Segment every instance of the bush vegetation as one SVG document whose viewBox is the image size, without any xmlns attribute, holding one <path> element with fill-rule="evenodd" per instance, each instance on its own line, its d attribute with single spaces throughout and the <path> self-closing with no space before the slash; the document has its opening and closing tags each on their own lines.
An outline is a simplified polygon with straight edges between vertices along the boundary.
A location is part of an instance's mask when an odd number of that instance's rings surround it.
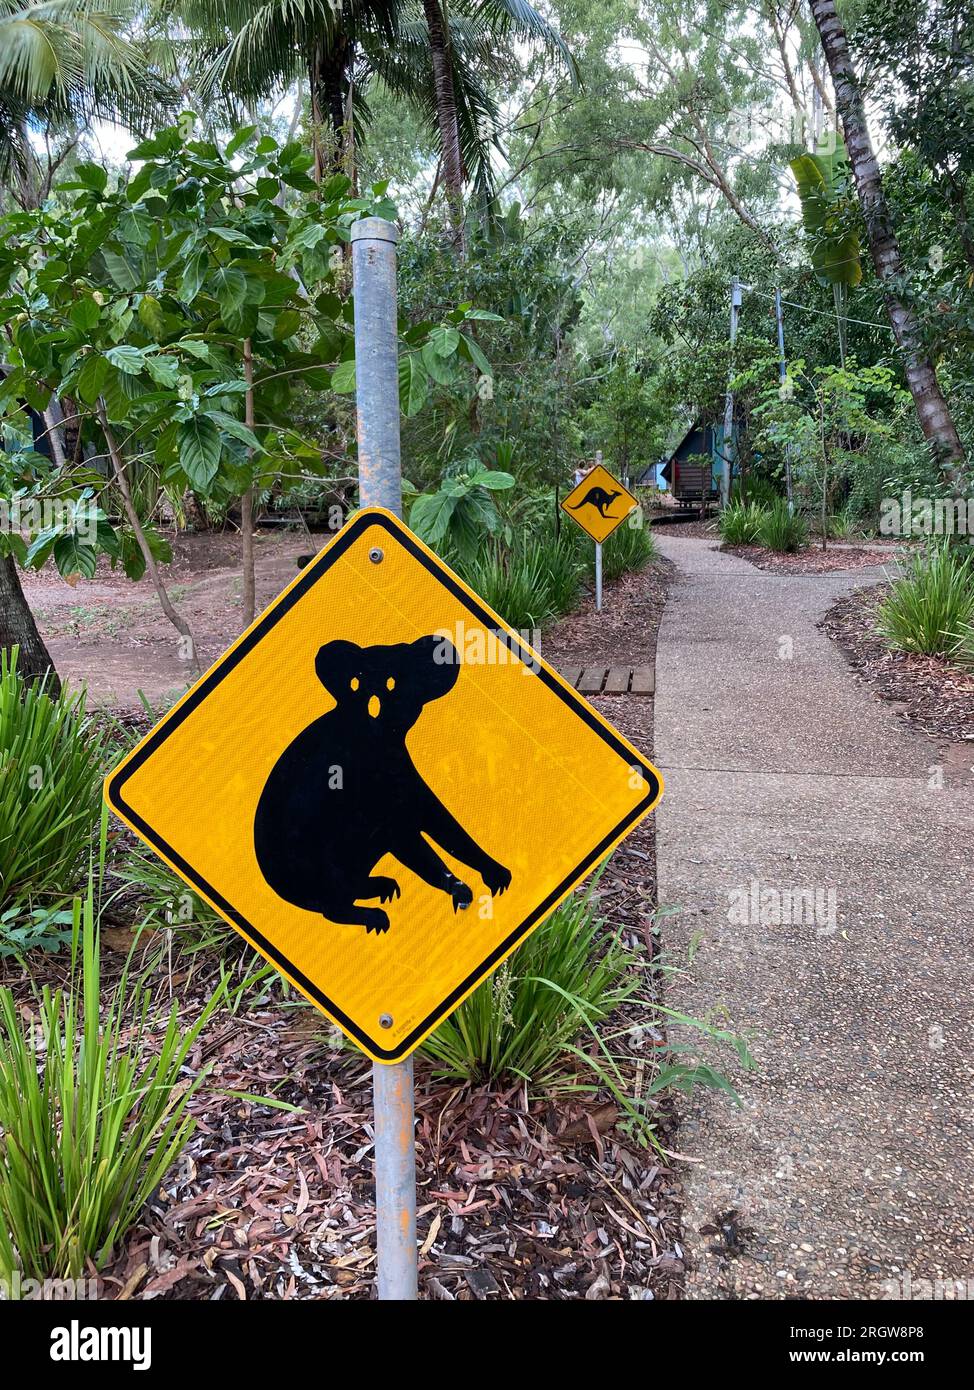
<svg viewBox="0 0 974 1390">
<path fill-rule="evenodd" d="M 187 1056 L 223 996 L 219 988 L 187 1027 L 182 1027 L 176 1001 L 160 1016 L 145 985 L 126 971 L 114 989 L 104 990 L 92 888 L 83 903 L 74 902 L 70 977 L 66 989 L 35 989 L 36 1017 L 22 1017 L 10 988 L 0 989 L 0 1280 L 9 1281 L 16 1270 L 28 1278 L 80 1278 L 90 1266 L 101 1269 L 117 1243 L 141 1213 L 148 1198 L 180 1152 L 194 1127 L 187 1107 L 204 1074 L 186 1074 Z"/>
<path fill-rule="evenodd" d="M 77 887 L 85 871 L 98 818 L 105 749 L 104 739 L 86 713 L 84 693 L 63 693 L 53 698 L 45 681 L 29 682 L 19 672 L 17 649 L 0 653 L 0 914 L 20 907 L 28 920 L 36 909 L 47 922 L 51 911 Z M 4 915 L 0 915 L 0 942 L 4 931 Z"/>
<path fill-rule="evenodd" d="M 906 573 L 892 584 L 890 592 L 878 610 L 877 626 L 880 633 L 892 648 L 908 652 L 945 656 L 971 662 L 974 649 L 974 554 L 947 541 L 928 546 L 914 556 Z"/>
</svg>

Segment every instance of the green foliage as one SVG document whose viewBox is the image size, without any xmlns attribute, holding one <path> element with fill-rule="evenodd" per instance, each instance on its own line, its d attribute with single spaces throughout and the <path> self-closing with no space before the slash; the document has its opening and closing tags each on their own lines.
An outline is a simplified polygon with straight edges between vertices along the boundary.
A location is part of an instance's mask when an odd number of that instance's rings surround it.
<svg viewBox="0 0 974 1390">
<path fill-rule="evenodd" d="M 756 503 L 731 502 L 718 516 L 718 530 L 724 544 L 732 546 L 745 546 L 758 544 L 762 525 L 766 513 L 764 507 Z"/>
<path fill-rule="evenodd" d="M 137 507 L 153 500 L 162 490 L 176 500 L 189 488 L 218 514 L 251 487 L 264 492 L 279 482 L 325 473 L 325 449 L 295 430 L 294 394 L 303 388 L 335 398 L 355 391 L 352 309 L 341 249 L 362 214 L 394 216 L 383 182 L 363 198 L 353 195 L 350 179 L 338 173 L 321 185 L 319 196 L 281 207 L 280 190 L 319 190 L 307 176 L 312 156 L 297 142 L 281 143 L 243 127 L 224 151 L 210 139 L 193 138 L 193 117 L 143 140 L 131 153 L 139 171 L 114 182 L 96 165 L 80 165 L 57 189 L 57 197 L 37 210 L 0 217 L 0 307 L 12 324 L 8 368 L 0 385 L 0 418 L 11 451 L 0 451 L 0 485 L 4 496 L 21 503 L 54 495 L 67 500 L 87 525 L 83 534 L 72 513 L 56 527 L 38 527 L 29 544 L 12 530 L 0 543 L 13 548 L 22 564 L 43 564 L 52 553 L 64 573 L 92 575 L 99 550 L 138 579 L 145 564 L 126 527 L 115 529 L 95 503 L 94 489 L 104 486 L 104 475 L 70 460 L 57 468 L 29 449 L 23 402 L 43 410 L 53 389 L 75 403 L 82 444 L 89 444 L 109 474 L 103 415 L 118 440 L 122 464 L 136 479 L 151 480 L 147 496 L 137 496 Z M 468 303 L 404 330 L 400 346 L 400 404 L 412 416 L 426 403 L 430 383 L 457 376 L 456 359 L 473 365 L 481 379 L 489 379 L 491 367 L 472 334 L 474 327 L 497 317 Z M 252 396 L 254 428 L 244 421 L 248 393 Z M 147 540 L 159 554 L 161 545 L 150 528 Z"/>
<path fill-rule="evenodd" d="M 173 1001 L 164 1015 L 154 1010 L 148 990 L 125 971 L 115 988 L 104 994 L 91 888 L 83 905 L 76 901 L 73 915 L 71 974 L 66 990 L 36 990 L 36 1017 L 22 1018 L 10 988 L 0 989 L 0 1278 L 8 1282 L 16 1271 L 31 1279 L 81 1277 L 89 1267 L 102 1268 L 180 1152 L 194 1127 L 186 1108 L 206 1073 L 187 1074 L 187 1059 L 223 994 L 219 988 L 189 1026 L 181 1028 L 179 1004 Z"/>
<path fill-rule="evenodd" d="M 906 574 L 894 581 L 889 594 L 877 612 L 877 628 L 889 645 L 897 650 L 952 657 L 969 655 L 971 630 L 974 625 L 974 557 L 947 541 L 929 546 L 914 557 Z"/>
<path fill-rule="evenodd" d="M 803 222 L 813 267 L 817 275 L 830 284 L 850 288 L 861 283 L 862 271 L 856 213 L 855 193 L 850 167 L 844 144 L 838 137 L 832 136 L 828 145 L 818 152 L 801 154 L 790 161 L 790 167 L 795 177 L 802 206 Z"/>
<path fill-rule="evenodd" d="M 0 951 L 6 945 L 50 944 L 51 930 L 59 925 L 50 910 L 75 888 L 84 869 L 99 811 L 104 745 L 85 712 L 84 694 L 71 693 L 52 700 L 43 682 L 26 682 L 17 671 L 17 649 L 0 652 L 0 913 Z"/>
<path fill-rule="evenodd" d="M 769 549 L 784 553 L 795 552 L 801 548 L 807 537 L 807 523 L 799 513 L 790 513 L 787 504 L 782 498 L 770 508 L 762 511 L 757 533 L 759 543 Z"/>
<path fill-rule="evenodd" d="M 581 591 L 582 569 L 577 545 L 569 537 L 558 538 L 549 530 L 536 535 L 528 533 L 520 538 L 510 547 L 496 544 L 461 568 L 462 575 L 472 589 L 511 626 L 520 631 L 539 628 L 556 616 L 569 611 L 576 605 Z"/>
<path fill-rule="evenodd" d="M 502 522 L 493 496 L 514 487 L 515 477 L 501 469 L 483 467 L 476 455 L 471 454 L 459 463 L 450 467 L 435 491 L 415 495 L 409 508 L 409 524 L 416 533 L 432 547 L 452 548 L 463 562 L 471 563 L 484 541 L 500 533 Z"/>
<path fill-rule="evenodd" d="M 612 532 L 603 545 L 603 577 L 606 582 L 613 582 L 627 572 L 640 570 L 657 558 L 658 553 L 651 530 L 645 523 L 642 508 L 638 507 Z M 592 562 L 594 568 L 594 554 Z"/>
<path fill-rule="evenodd" d="M 600 1063 L 581 1051 L 578 1040 L 588 1044 L 611 1013 L 649 983 L 635 967 L 641 964 L 648 975 L 649 960 L 636 961 L 617 933 L 607 930 L 590 888 L 564 902 L 512 957 L 441 1025 L 423 1046 L 441 1077 L 462 1082 L 494 1081 L 520 1076 L 539 1089 L 574 1089 L 578 1084 L 579 1062 L 593 1077 L 600 1077 Z"/>
</svg>

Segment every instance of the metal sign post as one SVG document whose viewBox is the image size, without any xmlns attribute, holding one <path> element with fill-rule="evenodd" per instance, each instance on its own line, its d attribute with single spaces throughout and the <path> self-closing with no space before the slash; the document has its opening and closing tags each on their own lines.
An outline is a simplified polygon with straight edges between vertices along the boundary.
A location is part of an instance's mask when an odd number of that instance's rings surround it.
<svg viewBox="0 0 974 1390">
<path fill-rule="evenodd" d="M 596 610 L 601 612 L 602 606 L 602 546 L 600 542 L 595 542 L 595 584 Z"/>
<path fill-rule="evenodd" d="M 359 497 L 361 506 L 381 506 L 402 516 L 396 274 L 396 228 L 388 221 L 375 217 L 358 220 L 351 228 L 354 309 Z M 373 1062 L 374 1125 L 378 1298 L 383 1301 L 413 1301 L 417 1299 L 416 1195 L 413 1062 L 412 1057 L 391 1065 Z M 394 1020 L 385 1014 L 379 1023 L 389 1028 Z"/>
</svg>

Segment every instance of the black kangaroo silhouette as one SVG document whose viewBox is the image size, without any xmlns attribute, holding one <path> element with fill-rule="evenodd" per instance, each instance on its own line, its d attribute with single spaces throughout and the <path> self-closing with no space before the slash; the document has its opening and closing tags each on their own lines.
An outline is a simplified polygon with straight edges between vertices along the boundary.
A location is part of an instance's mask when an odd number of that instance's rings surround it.
<svg viewBox="0 0 974 1390">
<path fill-rule="evenodd" d="M 619 490 L 609 491 L 598 486 L 593 486 L 577 504 L 568 504 L 571 510 L 578 510 L 587 505 L 593 505 L 604 519 L 608 519 L 608 510 L 615 498 L 622 495 Z"/>
<path fill-rule="evenodd" d="M 389 901 L 400 896 L 400 885 L 392 878 L 371 873 L 386 853 L 452 899 L 454 912 L 472 903 L 472 890 L 449 870 L 428 841 L 479 873 L 492 896 L 507 890 L 512 873 L 480 847 L 427 785 L 411 759 L 405 740 L 427 703 L 450 693 L 459 676 L 459 656 L 450 641 L 430 634 L 409 644 L 363 647 L 341 639 L 321 646 L 314 661 L 317 676 L 338 705 L 314 721 L 289 745 L 270 772 L 260 797 L 254 821 L 254 848 L 263 877 L 279 896 L 336 924 L 365 925 L 367 932 L 386 932 L 389 916 L 379 907 L 361 905 L 360 900 Z"/>
</svg>

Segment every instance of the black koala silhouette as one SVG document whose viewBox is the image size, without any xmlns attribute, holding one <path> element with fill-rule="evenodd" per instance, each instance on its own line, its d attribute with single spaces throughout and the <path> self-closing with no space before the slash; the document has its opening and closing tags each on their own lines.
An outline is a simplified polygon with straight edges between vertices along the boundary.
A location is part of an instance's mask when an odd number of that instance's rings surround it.
<svg viewBox="0 0 974 1390">
<path fill-rule="evenodd" d="M 426 784 L 411 758 L 405 740 L 427 703 L 450 693 L 459 676 L 459 657 L 449 640 L 430 635 L 408 644 L 362 647 L 346 640 L 335 640 L 318 649 L 315 672 L 338 706 L 318 718 L 288 746 L 268 776 L 254 817 L 254 845 L 263 877 L 279 896 L 299 907 L 319 913 L 335 924 L 365 925 L 367 932 L 386 932 L 389 916 L 379 907 L 361 905 L 361 900 L 389 901 L 401 895 L 397 881 L 371 872 L 386 853 L 452 899 L 454 912 L 472 903 L 472 890 L 449 870 L 428 841 L 479 873 L 492 895 L 505 892 L 512 873 L 484 851 Z"/>
<path fill-rule="evenodd" d="M 587 505 L 593 505 L 604 519 L 608 519 L 608 510 L 615 498 L 622 495 L 620 491 L 616 490 L 609 491 L 598 486 L 593 486 L 577 504 L 568 504 L 571 510 L 578 510 Z"/>
</svg>

